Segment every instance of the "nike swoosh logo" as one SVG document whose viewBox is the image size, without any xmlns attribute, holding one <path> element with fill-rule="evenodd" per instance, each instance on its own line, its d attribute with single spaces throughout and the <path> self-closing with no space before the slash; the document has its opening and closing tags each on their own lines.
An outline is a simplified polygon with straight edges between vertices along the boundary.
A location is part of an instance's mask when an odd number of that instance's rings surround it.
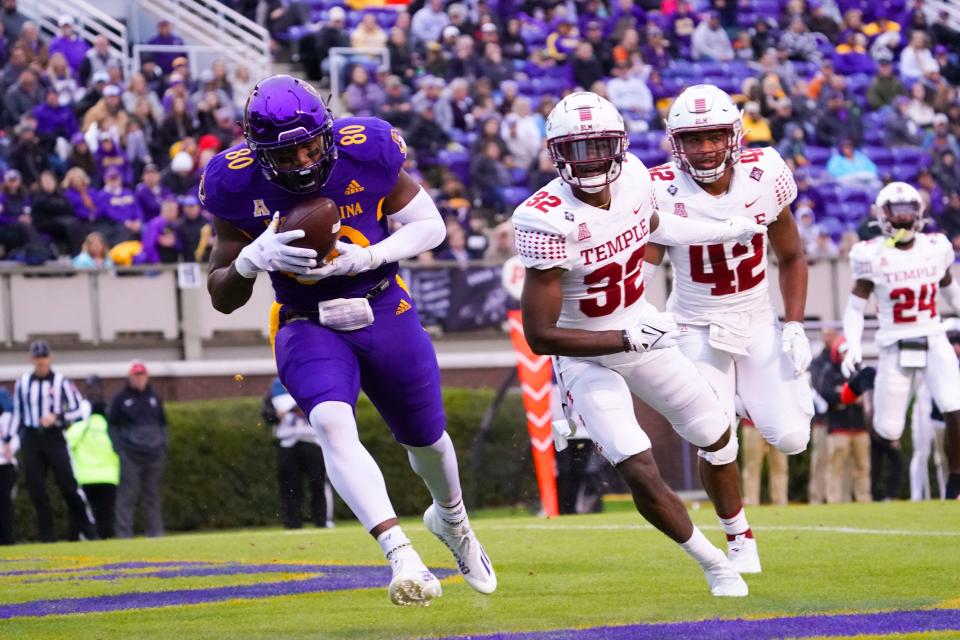
<svg viewBox="0 0 960 640">
<path fill-rule="evenodd" d="M 635 215 L 639 213 L 639 212 L 642 208 L 642 206 L 640 206 L 633 210 L 633 214 Z"/>
<path fill-rule="evenodd" d="M 749 203 L 745 204 L 745 208 L 749 208 L 754 204 L 761 198 L 759 197 L 753 201 Z"/>
</svg>

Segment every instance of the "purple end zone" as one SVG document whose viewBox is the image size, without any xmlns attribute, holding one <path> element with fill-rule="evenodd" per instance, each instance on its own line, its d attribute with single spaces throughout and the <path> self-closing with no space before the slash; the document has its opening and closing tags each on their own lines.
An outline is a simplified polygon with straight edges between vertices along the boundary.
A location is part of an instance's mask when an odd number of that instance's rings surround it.
<svg viewBox="0 0 960 640">
<path fill-rule="evenodd" d="M 227 600 L 265 598 L 316 592 L 384 587 L 389 584 L 391 573 L 389 567 L 346 565 L 253 564 L 224 564 L 176 562 L 128 563 L 108 564 L 80 569 L 65 569 L 59 573 L 106 570 L 107 574 L 87 576 L 74 576 L 76 580 L 109 580 L 143 578 L 178 578 L 202 576 L 283 573 L 310 574 L 309 577 L 245 585 L 148 592 L 139 592 L 78 598 L 48 599 L 0 605 L 0 619 L 105 612 L 218 602 Z M 448 569 L 433 569 L 434 574 L 441 579 L 454 575 L 456 571 Z M 146 569 L 157 567 L 156 571 L 125 573 L 116 569 Z M 23 575 L 31 572 L 9 572 L 5 575 Z M 57 570 L 43 570 L 35 573 L 57 573 Z"/>
<path fill-rule="evenodd" d="M 902 611 L 862 614 L 814 615 L 782 617 L 756 620 L 733 619 L 729 620 L 718 619 L 689 622 L 632 625 L 483 635 L 449 636 L 448 640 L 657 640 L 667 638 L 674 640 L 701 640 L 707 637 L 735 638 L 739 640 L 770 640 L 787 637 L 792 638 L 827 636 L 854 636 L 864 634 L 888 634 L 951 630 L 960 630 L 960 609 L 935 609 L 934 610 Z"/>
</svg>

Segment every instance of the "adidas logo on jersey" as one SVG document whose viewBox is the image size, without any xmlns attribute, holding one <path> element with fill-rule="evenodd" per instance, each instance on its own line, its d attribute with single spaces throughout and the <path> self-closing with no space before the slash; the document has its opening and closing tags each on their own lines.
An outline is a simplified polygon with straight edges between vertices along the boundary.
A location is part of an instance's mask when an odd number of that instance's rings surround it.
<svg viewBox="0 0 960 640">
<path fill-rule="evenodd" d="M 351 181 L 344 192 L 344 195 L 348 196 L 357 194 L 366 190 L 355 180 L 351 180 Z"/>
<path fill-rule="evenodd" d="M 410 310 L 413 307 L 405 300 L 401 300 L 397 307 L 395 314 L 398 316 Z"/>
</svg>

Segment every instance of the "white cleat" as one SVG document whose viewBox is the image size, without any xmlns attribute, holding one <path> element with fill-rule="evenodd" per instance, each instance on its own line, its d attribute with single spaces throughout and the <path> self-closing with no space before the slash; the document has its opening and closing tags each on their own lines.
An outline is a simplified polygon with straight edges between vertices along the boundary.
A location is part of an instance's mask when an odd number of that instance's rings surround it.
<svg viewBox="0 0 960 640">
<path fill-rule="evenodd" d="M 721 562 L 709 568 L 703 568 L 704 573 L 708 583 L 712 595 L 718 597 L 743 597 L 747 596 L 749 592 L 748 587 L 740 575 L 726 559 Z"/>
<path fill-rule="evenodd" d="M 753 574 L 762 572 L 756 541 L 743 535 L 737 535 L 734 540 L 728 542 L 728 551 L 727 558 L 739 574 Z"/>
<path fill-rule="evenodd" d="M 424 513 L 423 520 L 426 527 L 442 542 L 450 549 L 460 571 L 468 585 L 480 593 L 489 594 L 495 592 L 497 581 L 493 567 L 482 546 L 468 524 L 451 527 L 444 522 L 432 504 Z"/>
<path fill-rule="evenodd" d="M 428 606 L 433 599 L 442 596 L 442 588 L 438 580 L 422 562 L 417 556 L 409 557 L 390 560 L 393 576 L 388 589 L 388 594 L 392 603 L 401 606 L 417 605 L 422 606 Z"/>
</svg>

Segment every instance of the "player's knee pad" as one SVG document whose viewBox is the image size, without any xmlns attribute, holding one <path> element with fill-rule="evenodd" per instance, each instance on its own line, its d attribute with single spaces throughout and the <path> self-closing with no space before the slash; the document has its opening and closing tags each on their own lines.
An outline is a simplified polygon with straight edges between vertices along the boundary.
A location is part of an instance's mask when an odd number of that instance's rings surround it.
<svg viewBox="0 0 960 640">
<path fill-rule="evenodd" d="M 793 455 L 801 453 L 806 449 L 810 439 L 810 429 L 804 429 L 789 432 L 780 437 L 774 445 L 778 450 L 787 455 Z"/>
<path fill-rule="evenodd" d="M 340 444 L 347 443 L 354 441 L 359 442 L 359 435 L 352 407 L 347 403 L 336 401 L 326 401 L 318 404 L 311 411 L 309 417 L 310 422 L 317 434 L 322 448 L 333 450 Z"/>
<path fill-rule="evenodd" d="M 738 439 L 735 431 L 731 430 L 729 439 L 726 445 L 715 451 L 706 451 L 702 449 L 698 450 L 698 455 L 713 466 L 722 466 L 736 461 L 738 452 Z"/>
</svg>

